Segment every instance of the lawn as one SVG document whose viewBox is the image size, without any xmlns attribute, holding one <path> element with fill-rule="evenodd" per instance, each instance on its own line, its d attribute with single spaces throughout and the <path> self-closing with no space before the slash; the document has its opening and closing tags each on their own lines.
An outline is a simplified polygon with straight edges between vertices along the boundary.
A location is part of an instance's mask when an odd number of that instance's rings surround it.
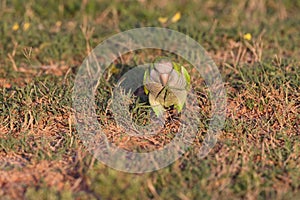
<svg viewBox="0 0 300 200">
<path fill-rule="evenodd" d="M 1 0 L 0 6 L 0 199 L 207 199 L 300 199 L 300 23 L 300 2 L 291 0 L 271 0 L 223 1 L 211 0 L 189 1 L 185 0 L 175 1 L 162 0 L 116 1 L 79 0 L 75 1 L 37 0 Z M 79 135 L 77 130 L 72 97 L 76 75 L 83 61 L 98 44 L 116 34 L 128 30 L 141 27 L 158 27 L 167 28 L 186 34 L 203 46 L 218 68 L 225 86 L 227 106 L 225 124 L 221 131 L 216 144 L 205 158 L 199 159 L 197 153 L 207 132 L 211 106 L 209 94 L 202 76 L 186 61 L 179 57 L 174 57 L 179 62 L 184 64 L 191 75 L 191 86 L 197 97 L 201 110 L 198 131 L 191 148 L 172 164 L 156 171 L 144 173 L 128 173 L 113 169 L 97 159 L 91 154 Z M 115 123 L 114 116 L 110 111 L 112 92 L 121 76 L 137 65 L 152 61 L 157 57 L 171 53 L 155 49 L 146 49 L 121 55 L 105 72 L 99 83 L 95 96 L 97 118 L 111 142 L 126 150 L 135 151 L 152 151 L 170 142 L 174 136 L 172 124 L 164 128 L 161 133 L 151 138 L 139 138 L 130 136 Z M 140 118 L 143 106 L 137 103 L 134 117 L 141 121 L 146 120 L 150 116 L 144 115 Z"/>
</svg>

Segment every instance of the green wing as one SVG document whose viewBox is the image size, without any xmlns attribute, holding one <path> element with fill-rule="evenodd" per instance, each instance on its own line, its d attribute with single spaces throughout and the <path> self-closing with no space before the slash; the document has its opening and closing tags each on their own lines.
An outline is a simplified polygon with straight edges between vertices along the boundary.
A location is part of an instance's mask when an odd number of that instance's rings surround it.
<svg viewBox="0 0 300 200">
<path fill-rule="evenodd" d="M 181 69 L 181 71 L 185 78 L 187 83 L 187 85 L 186 89 L 189 89 L 190 85 L 190 76 L 186 69 L 182 66 Z"/>
<path fill-rule="evenodd" d="M 178 72 L 180 74 L 184 76 L 186 81 L 187 85 L 186 89 L 188 89 L 190 85 L 190 76 L 186 69 L 184 69 L 186 68 L 177 63 L 173 62 L 172 62 L 174 70 Z"/>
<path fill-rule="evenodd" d="M 147 96 L 149 94 L 149 90 L 147 89 L 145 85 L 146 81 L 146 80 L 149 76 L 150 78 L 149 69 L 146 69 L 144 75 L 143 81 L 144 87 L 144 91 Z"/>
</svg>

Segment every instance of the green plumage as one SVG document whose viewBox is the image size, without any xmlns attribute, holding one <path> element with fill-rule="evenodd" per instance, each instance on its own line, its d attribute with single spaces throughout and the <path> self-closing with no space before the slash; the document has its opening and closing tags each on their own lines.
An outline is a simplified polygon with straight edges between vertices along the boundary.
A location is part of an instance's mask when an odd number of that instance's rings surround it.
<svg viewBox="0 0 300 200">
<path fill-rule="evenodd" d="M 186 101 L 187 95 L 190 85 L 190 76 L 185 68 L 174 62 L 163 60 L 159 60 L 161 61 L 155 63 L 146 70 L 144 76 L 144 89 L 146 94 L 148 95 L 150 104 L 152 108 L 157 116 L 162 116 L 164 109 L 173 106 L 179 112 L 181 112 L 183 108 Z"/>
</svg>

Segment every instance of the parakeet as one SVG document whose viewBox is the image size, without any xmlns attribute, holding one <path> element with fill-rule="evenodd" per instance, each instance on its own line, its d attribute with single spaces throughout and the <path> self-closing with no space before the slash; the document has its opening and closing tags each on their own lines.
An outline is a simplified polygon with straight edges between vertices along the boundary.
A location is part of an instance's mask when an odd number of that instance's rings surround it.
<svg viewBox="0 0 300 200">
<path fill-rule="evenodd" d="M 143 83 L 145 92 L 148 96 L 150 104 L 157 117 L 162 117 L 164 112 L 165 108 L 172 106 L 180 113 L 181 112 L 186 101 L 187 95 L 190 85 L 190 76 L 186 69 L 182 66 L 177 63 L 169 61 L 170 60 L 160 59 L 160 60 L 151 65 L 144 73 L 144 79 Z"/>
</svg>

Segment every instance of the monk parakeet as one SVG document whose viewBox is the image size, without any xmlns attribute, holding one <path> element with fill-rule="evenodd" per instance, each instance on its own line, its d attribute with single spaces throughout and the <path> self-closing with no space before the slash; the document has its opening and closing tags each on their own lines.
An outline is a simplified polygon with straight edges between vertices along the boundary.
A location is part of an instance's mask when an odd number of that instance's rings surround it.
<svg viewBox="0 0 300 200">
<path fill-rule="evenodd" d="M 177 63 L 162 59 L 153 64 L 145 71 L 144 76 L 144 91 L 148 96 L 149 102 L 157 117 L 162 117 L 164 112 L 165 108 L 172 106 L 180 113 L 181 112 L 186 101 L 187 95 L 190 85 L 190 76 L 185 68 Z"/>
</svg>

